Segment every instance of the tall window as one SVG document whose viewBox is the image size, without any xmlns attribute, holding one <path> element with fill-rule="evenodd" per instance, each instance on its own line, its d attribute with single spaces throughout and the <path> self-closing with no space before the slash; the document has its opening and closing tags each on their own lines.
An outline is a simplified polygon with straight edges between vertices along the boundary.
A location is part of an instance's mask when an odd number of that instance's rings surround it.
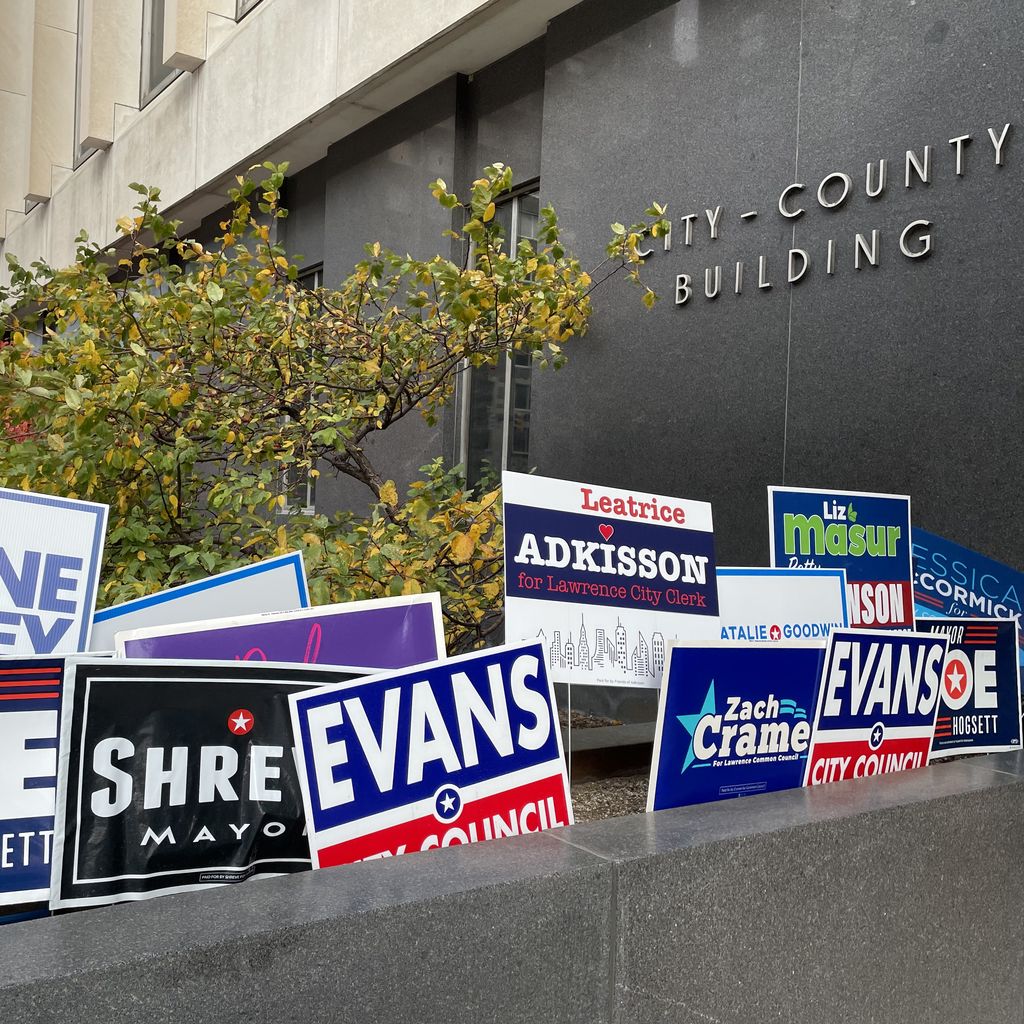
<svg viewBox="0 0 1024 1024">
<path fill-rule="evenodd" d="M 466 467 L 467 481 L 472 487 L 491 473 L 498 474 L 503 469 L 526 472 L 529 468 L 529 444 L 532 364 L 531 353 L 520 351 L 499 360 L 496 365 L 465 370 L 461 390 L 462 416 L 461 460 Z M 520 241 L 526 239 L 534 243 L 539 214 L 538 191 L 529 191 L 514 197 L 498 207 L 495 217 L 503 226 L 509 252 L 514 252 Z"/>
<path fill-rule="evenodd" d="M 145 0 L 143 17 L 142 42 L 142 73 L 140 89 L 140 108 L 148 103 L 182 72 L 178 69 L 165 67 L 163 63 L 164 24 L 165 0 Z"/>
</svg>

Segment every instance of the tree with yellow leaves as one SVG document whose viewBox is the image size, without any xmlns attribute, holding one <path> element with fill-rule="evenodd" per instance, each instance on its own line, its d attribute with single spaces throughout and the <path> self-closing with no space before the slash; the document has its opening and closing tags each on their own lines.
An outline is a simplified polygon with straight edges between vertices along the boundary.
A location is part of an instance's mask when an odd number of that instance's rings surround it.
<svg viewBox="0 0 1024 1024">
<path fill-rule="evenodd" d="M 271 236 L 287 165 L 266 164 L 262 183 L 240 175 L 223 233 L 210 248 L 179 234 L 180 224 L 158 214 L 159 190 L 139 185 L 136 215 L 118 220 L 122 243 L 107 251 L 79 235 L 76 263 L 60 270 L 38 262 L 26 269 L 10 256 L 11 285 L 0 291 L 0 409 L 8 440 L 0 454 L 0 484 L 104 502 L 111 505 L 102 604 L 121 601 L 289 549 L 302 547 L 316 603 L 439 590 L 452 651 L 480 644 L 500 624 L 501 570 L 499 494 L 467 491 L 458 470 L 431 463 L 404 497 L 379 473 L 367 449 L 367 440 L 413 412 L 436 421 L 463 367 L 491 364 L 515 351 L 529 351 L 538 366 L 562 366 L 566 341 L 586 333 L 594 287 L 622 271 L 639 283 L 639 242 L 669 229 L 661 205 L 632 227 L 614 224 L 606 259 L 594 276 L 562 248 L 554 210 L 542 210 L 537 242 L 523 241 L 509 253 L 493 212 L 513 183 L 511 168 L 488 166 L 464 203 L 438 179 L 430 188 L 441 206 L 462 212 L 466 260 L 419 260 L 373 245 L 340 288 L 309 290 L 297 284 L 297 268 Z M 374 504 L 369 515 L 275 516 L 285 502 L 278 482 L 289 467 L 316 475 L 323 467 L 366 486 Z"/>
</svg>

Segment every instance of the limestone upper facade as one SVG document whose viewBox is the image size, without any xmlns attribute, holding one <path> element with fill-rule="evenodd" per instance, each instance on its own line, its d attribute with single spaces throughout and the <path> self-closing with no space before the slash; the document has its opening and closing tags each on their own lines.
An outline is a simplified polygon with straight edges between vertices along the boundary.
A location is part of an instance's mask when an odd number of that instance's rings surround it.
<svg viewBox="0 0 1024 1024">
<path fill-rule="evenodd" d="M 41 258 L 57 266 L 73 260 L 76 236 L 83 227 L 94 241 L 113 241 L 116 218 L 130 211 L 136 199 L 128 184 L 140 182 L 161 187 L 163 205 L 189 225 L 218 207 L 234 175 L 263 160 L 289 160 L 294 172 L 324 156 L 328 146 L 454 73 L 469 74 L 544 33 L 548 20 L 576 4 L 574 0 L 95 0 L 0 0 L 0 253 L 12 253 L 25 263 Z"/>
</svg>

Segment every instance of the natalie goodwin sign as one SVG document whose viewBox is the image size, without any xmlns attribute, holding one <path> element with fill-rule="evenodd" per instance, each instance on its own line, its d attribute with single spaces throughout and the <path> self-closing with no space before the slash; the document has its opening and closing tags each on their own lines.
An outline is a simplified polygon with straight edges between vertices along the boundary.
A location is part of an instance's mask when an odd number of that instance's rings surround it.
<svg viewBox="0 0 1024 1024">
<path fill-rule="evenodd" d="M 507 472 L 503 474 L 506 601 L 506 634 L 509 639 L 540 639 L 548 643 L 548 668 L 553 681 L 628 686 L 658 686 L 663 672 L 667 646 L 682 633 L 680 616 L 687 616 L 686 638 L 707 629 L 707 639 L 718 637 L 718 604 L 712 512 L 708 503 Z"/>
</svg>

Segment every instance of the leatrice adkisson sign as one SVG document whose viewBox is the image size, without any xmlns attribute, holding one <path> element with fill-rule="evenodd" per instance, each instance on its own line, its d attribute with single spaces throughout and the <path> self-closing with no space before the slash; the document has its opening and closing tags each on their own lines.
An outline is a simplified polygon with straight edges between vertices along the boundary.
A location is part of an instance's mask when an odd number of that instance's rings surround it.
<svg viewBox="0 0 1024 1024">
<path fill-rule="evenodd" d="M 716 567 L 711 505 L 707 503 L 507 472 L 503 473 L 506 636 L 510 639 L 541 639 L 549 646 L 549 670 L 553 681 L 643 687 L 660 685 L 668 645 L 676 639 L 717 639 L 719 631 Z"/>
<path fill-rule="evenodd" d="M 543 647 L 534 642 L 495 648 L 395 673 L 387 673 L 290 697 L 293 730 L 297 747 L 311 854 L 318 868 L 540 831 L 572 823 L 572 812 L 553 689 L 545 671 Z"/>
</svg>

